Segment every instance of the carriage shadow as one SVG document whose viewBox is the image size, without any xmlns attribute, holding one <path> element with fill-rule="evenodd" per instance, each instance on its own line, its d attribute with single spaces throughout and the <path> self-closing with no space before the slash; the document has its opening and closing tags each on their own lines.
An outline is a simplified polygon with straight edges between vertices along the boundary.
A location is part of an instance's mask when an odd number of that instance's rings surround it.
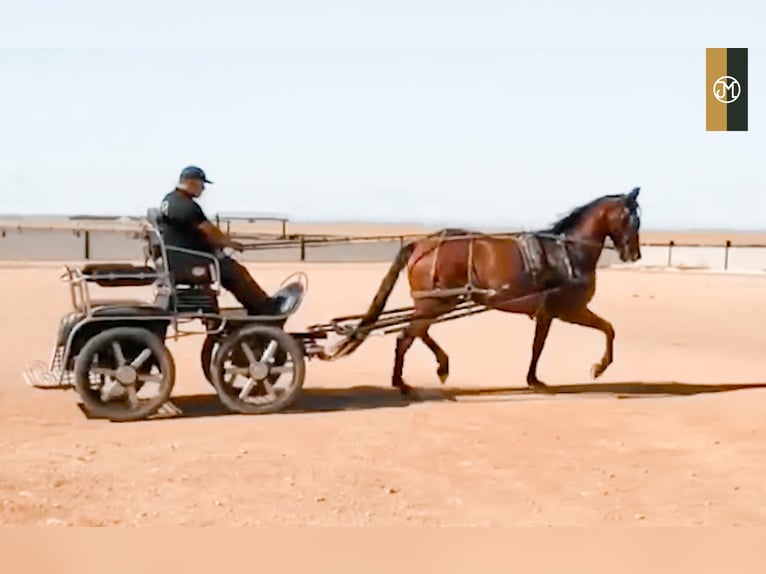
<svg viewBox="0 0 766 574">
<path fill-rule="evenodd" d="M 396 390 L 389 387 L 364 385 L 338 389 L 326 388 L 306 388 L 293 406 L 274 415 L 316 414 L 329 412 L 358 411 L 393 408 L 404 408 L 413 405 L 435 402 L 476 402 L 543 401 L 558 398 L 596 398 L 611 397 L 617 399 L 684 397 L 766 388 L 766 383 L 711 384 L 672 382 L 618 382 L 614 383 L 589 383 L 551 386 L 543 391 L 534 391 L 526 387 L 430 387 L 416 389 L 411 395 L 403 396 Z M 172 418 L 203 418 L 238 414 L 227 410 L 213 393 L 172 397 L 171 402 L 178 412 L 156 415 L 149 420 L 160 420 Z"/>
</svg>

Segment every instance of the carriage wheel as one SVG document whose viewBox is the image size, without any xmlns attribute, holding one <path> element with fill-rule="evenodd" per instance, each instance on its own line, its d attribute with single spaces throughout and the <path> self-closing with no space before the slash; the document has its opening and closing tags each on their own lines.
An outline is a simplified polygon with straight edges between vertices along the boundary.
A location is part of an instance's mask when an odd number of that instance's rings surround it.
<svg viewBox="0 0 766 574">
<path fill-rule="evenodd" d="M 206 380 L 213 386 L 212 371 L 211 365 L 215 354 L 220 346 L 221 335 L 208 335 L 203 343 L 200 354 L 200 360 L 202 369 Z M 262 341 L 256 337 L 250 340 L 252 350 L 255 353 L 262 352 L 265 348 Z M 275 364 L 280 366 L 284 363 L 285 354 L 279 351 L 275 357 Z M 270 382 L 274 383 L 279 377 L 280 373 L 274 373 L 269 376 Z M 240 352 L 241 359 L 238 362 L 243 365 L 247 365 L 247 358 Z M 228 385 L 230 383 L 231 375 L 226 377 Z"/>
<path fill-rule="evenodd" d="M 279 328 L 265 325 L 253 325 L 240 329 L 223 339 L 214 354 L 211 365 L 212 381 L 222 403 L 231 410 L 245 414 L 265 414 L 279 411 L 289 406 L 297 397 L 301 391 L 305 375 L 305 362 L 302 348 L 296 340 Z"/>
<path fill-rule="evenodd" d="M 208 335 L 205 339 L 202 346 L 200 354 L 201 367 L 206 380 L 212 384 L 211 362 L 216 351 L 220 340 L 219 336 L 215 335 Z"/>
<path fill-rule="evenodd" d="M 118 327 L 105 330 L 88 340 L 76 358 L 74 366 L 75 386 L 88 413 L 95 417 L 107 418 L 113 421 L 132 421 L 146 418 L 157 412 L 170 396 L 175 379 L 175 367 L 173 359 L 161 338 L 144 328 Z"/>
</svg>

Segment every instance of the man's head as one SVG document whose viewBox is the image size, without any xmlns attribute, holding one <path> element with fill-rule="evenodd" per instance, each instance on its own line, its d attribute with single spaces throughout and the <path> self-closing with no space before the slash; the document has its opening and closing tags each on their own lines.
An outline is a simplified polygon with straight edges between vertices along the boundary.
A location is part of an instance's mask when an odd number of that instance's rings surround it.
<svg viewBox="0 0 766 574">
<path fill-rule="evenodd" d="M 213 183 L 207 179 L 205 173 L 201 168 L 194 166 L 188 166 L 182 170 L 177 187 L 192 197 L 199 197 L 202 193 L 205 187 L 205 183 Z"/>
</svg>

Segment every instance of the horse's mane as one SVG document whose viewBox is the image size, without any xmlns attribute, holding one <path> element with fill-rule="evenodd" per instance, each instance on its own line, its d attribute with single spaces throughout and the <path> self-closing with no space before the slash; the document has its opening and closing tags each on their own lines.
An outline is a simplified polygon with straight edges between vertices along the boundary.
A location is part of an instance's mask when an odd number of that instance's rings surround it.
<svg viewBox="0 0 766 574">
<path fill-rule="evenodd" d="M 589 211 L 598 204 L 607 199 L 621 199 L 625 197 L 623 194 L 612 194 L 599 197 L 585 204 L 573 209 L 557 221 L 549 228 L 544 231 L 557 235 L 565 233 L 571 230 L 578 225 Z"/>
</svg>

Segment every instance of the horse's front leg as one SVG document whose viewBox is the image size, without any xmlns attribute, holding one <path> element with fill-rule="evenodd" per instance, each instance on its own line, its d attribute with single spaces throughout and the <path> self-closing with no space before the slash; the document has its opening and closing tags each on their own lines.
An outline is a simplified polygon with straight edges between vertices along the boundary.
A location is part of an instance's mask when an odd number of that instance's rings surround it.
<svg viewBox="0 0 766 574">
<path fill-rule="evenodd" d="M 433 352 L 438 363 L 437 374 L 441 383 L 444 384 L 449 376 L 449 358 L 445 351 L 441 347 L 430 335 L 427 327 L 420 336 L 425 345 Z"/>
<path fill-rule="evenodd" d="M 589 309 L 584 306 L 578 309 L 570 310 L 558 316 L 562 321 L 595 329 L 601 331 L 606 336 L 606 343 L 604 355 L 599 362 L 593 365 L 591 373 L 594 378 L 599 378 L 613 361 L 613 344 L 615 337 L 615 332 L 612 324 Z"/>
</svg>

